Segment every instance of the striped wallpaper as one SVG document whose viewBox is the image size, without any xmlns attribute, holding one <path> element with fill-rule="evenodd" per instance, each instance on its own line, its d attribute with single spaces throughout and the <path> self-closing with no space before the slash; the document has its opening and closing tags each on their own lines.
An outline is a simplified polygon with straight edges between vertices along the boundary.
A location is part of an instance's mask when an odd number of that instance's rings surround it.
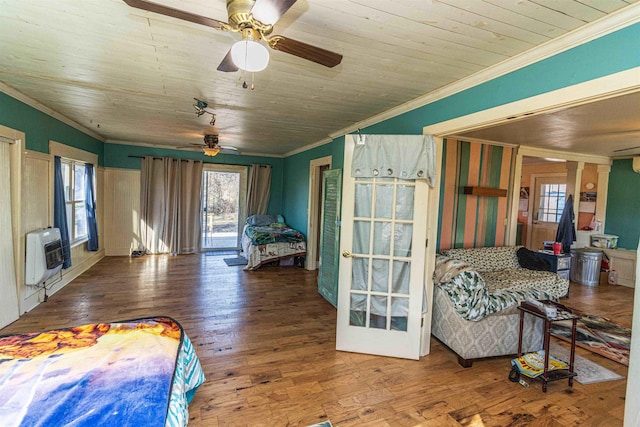
<svg viewBox="0 0 640 427">
<path fill-rule="evenodd" d="M 448 139 L 444 141 L 443 160 L 443 175 L 441 183 L 438 249 L 498 246 L 504 245 L 507 213 L 508 197 L 483 197 L 463 194 L 463 186 L 475 186 L 508 189 L 508 194 L 512 194 L 509 187 L 514 150 L 509 147 Z"/>
</svg>

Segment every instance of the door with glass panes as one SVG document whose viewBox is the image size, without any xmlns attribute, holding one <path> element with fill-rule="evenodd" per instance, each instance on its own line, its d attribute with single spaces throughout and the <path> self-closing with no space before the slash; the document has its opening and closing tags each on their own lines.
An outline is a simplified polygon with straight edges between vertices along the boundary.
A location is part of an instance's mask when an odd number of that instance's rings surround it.
<svg viewBox="0 0 640 427">
<path fill-rule="evenodd" d="M 339 274 L 337 334 L 336 348 L 340 350 L 415 359 L 419 359 L 421 315 L 424 285 L 425 251 L 426 247 L 428 186 L 424 180 L 406 180 L 395 178 L 351 178 L 351 159 L 353 154 L 354 138 L 347 135 L 345 142 L 341 237 L 340 244 L 341 256 Z"/>
</svg>

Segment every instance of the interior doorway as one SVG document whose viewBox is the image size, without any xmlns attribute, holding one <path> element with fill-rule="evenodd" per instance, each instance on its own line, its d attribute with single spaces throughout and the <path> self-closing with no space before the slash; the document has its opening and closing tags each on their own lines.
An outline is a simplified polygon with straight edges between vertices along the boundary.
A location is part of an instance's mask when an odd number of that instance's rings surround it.
<svg viewBox="0 0 640 427">
<path fill-rule="evenodd" d="M 529 208 L 531 221 L 531 226 L 527 238 L 527 248 L 531 250 L 540 250 L 544 248 L 544 241 L 555 241 L 559 221 L 565 205 L 566 197 L 567 179 L 566 174 L 555 174 L 551 175 L 533 176 L 531 192 L 532 202 Z"/>
<path fill-rule="evenodd" d="M 206 165 L 203 174 L 201 220 L 201 247 L 203 251 L 218 250 L 238 250 L 240 246 L 241 233 L 245 218 L 246 185 L 247 177 L 247 170 L 244 166 L 214 165 Z"/>
</svg>

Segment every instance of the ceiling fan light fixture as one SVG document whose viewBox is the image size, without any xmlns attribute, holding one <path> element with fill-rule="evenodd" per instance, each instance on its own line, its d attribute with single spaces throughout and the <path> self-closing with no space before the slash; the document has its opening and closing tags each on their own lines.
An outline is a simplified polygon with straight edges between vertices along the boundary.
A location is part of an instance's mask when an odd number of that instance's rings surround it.
<svg viewBox="0 0 640 427">
<path fill-rule="evenodd" d="M 234 44 L 231 49 L 231 56 L 234 63 L 240 69 L 250 72 L 258 72 L 263 70 L 267 67 L 269 60 L 269 53 L 267 48 L 262 44 L 253 40 L 241 40 Z"/>
<path fill-rule="evenodd" d="M 203 150 L 204 154 L 207 156 L 213 157 L 217 155 L 220 151 L 220 147 L 216 146 L 214 147 L 204 147 Z"/>
</svg>

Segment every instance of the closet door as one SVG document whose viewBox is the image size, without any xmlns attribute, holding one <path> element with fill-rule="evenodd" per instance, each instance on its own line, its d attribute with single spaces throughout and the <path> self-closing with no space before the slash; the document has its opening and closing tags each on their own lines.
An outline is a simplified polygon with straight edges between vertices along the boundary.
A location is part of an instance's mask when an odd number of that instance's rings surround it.
<svg viewBox="0 0 640 427">
<path fill-rule="evenodd" d="M 337 308 L 339 252 L 340 228 L 340 217 L 342 182 L 342 169 L 327 170 L 323 174 L 322 212 L 320 242 L 320 263 L 318 277 L 318 292 L 330 303 Z"/>
</svg>

